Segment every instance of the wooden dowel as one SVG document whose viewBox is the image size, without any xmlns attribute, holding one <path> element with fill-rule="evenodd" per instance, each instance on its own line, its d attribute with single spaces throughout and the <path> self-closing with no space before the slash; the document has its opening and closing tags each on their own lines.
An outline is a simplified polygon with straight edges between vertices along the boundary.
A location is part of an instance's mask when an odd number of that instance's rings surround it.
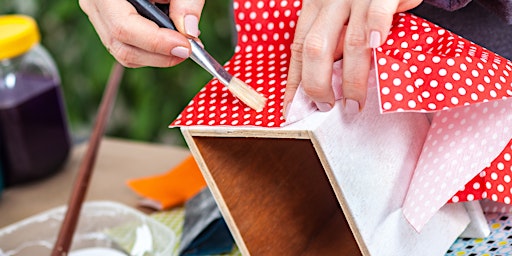
<svg viewBox="0 0 512 256">
<path fill-rule="evenodd" d="M 122 77 L 124 68 L 121 64 L 115 62 L 110 73 L 108 82 L 104 91 L 98 112 L 86 152 L 81 162 L 68 204 L 68 206 L 65 217 L 61 225 L 57 239 L 52 251 L 52 256 L 64 256 L 68 254 L 79 218 L 80 212 L 86 195 L 99 147 L 104 133 L 105 127 L 111 113 Z"/>
</svg>

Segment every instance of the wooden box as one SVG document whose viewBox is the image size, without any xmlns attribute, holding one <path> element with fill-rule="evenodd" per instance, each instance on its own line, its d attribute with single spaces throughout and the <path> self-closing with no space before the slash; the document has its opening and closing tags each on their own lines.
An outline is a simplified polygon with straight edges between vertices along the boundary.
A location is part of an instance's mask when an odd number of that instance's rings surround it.
<svg viewBox="0 0 512 256">
<path fill-rule="evenodd" d="M 418 234 L 403 216 L 401 208 L 412 174 L 430 123 L 425 115 L 407 113 L 383 115 L 379 113 L 377 95 L 369 93 L 367 102 L 372 103 L 356 116 L 344 114 L 339 103 L 328 113 L 316 112 L 302 121 L 280 128 L 188 126 L 180 129 L 201 169 L 241 252 L 245 255 L 360 255 L 443 255 L 468 224 L 470 220 L 463 206 L 459 204 L 449 204 L 442 208 Z"/>
</svg>

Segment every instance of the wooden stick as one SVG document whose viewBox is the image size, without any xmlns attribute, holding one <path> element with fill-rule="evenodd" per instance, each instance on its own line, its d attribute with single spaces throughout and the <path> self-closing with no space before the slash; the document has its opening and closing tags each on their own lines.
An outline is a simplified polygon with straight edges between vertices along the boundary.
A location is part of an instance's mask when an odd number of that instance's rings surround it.
<svg viewBox="0 0 512 256">
<path fill-rule="evenodd" d="M 106 124 L 112 110 L 124 70 L 123 66 L 115 62 L 110 73 L 108 82 L 104 92 L 98 113 L 86 153 L 79 167 L 78 175 L 76 179 L 73 187 L 65 217 L 63 221 L 55 244 L 52 251 L 52 256 L 63 256 L 67 255 L 70 248 L 75 230 L 78 222 L 79 216 L 87 191 L 90 179 L 92 175 L 96 157 L 104 132 Z"/>
</svg>

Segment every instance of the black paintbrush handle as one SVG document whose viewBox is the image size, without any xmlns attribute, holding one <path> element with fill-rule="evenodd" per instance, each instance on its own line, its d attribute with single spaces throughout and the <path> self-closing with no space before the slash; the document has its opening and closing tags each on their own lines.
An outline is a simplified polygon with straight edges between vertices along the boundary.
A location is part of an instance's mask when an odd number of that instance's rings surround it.
<svg viewBox="0 0 512 256">
<path fill-rule="evenodd" d="M 215 77 L 220 80 L 220 82 L 227 86 L 231 80 L 232 76 L 207 52 L 193 39 L 189 37 L 189 41 L 191 45 L 192 53 L 190 58 L 207 71 Z M 156 23 L 159 27 L 168 28 L 177 31 L 175 26 L 169 16 L 156 6 L 147 0 L 128 0 L 136 9 L 139 14 L 144 17 Z"/>
<path fill-rule="evenodd" d="M 177 31 L 175 26 L 167 14 L 166 14 L 160 9 L 149 1 L 147 0 L 128 0 L 136 9 L 139 14 L 144 17 L 156 23 L 160 27 L 168 28 Z"/>
</svg>

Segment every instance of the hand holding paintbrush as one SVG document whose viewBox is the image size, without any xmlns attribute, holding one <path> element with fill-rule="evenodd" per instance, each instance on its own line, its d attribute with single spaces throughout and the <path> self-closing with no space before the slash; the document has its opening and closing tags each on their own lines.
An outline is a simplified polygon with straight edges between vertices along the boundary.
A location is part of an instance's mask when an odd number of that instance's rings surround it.
<svg viewBox="0 0 512 256">
<path fill-rule="evenodd" d="M 261 95 L 248 85 L 239 79 L 230 74 L 191 37 L 189 41 L 191 45 L 192 52 L 191 59 L 211 74 L 227 87 L 231 93 L 244 103 L 257 111 L 261 111 L 264 107 L 266 103 L 266 98 Z M 173 30 L 177 30 L 173 23 L 168 16 L 148 0 L 128 0 L 136 9 L 138 13 L 154 22 L 159 26 L 164 28 L 168 28 Z"/>
</svg>

